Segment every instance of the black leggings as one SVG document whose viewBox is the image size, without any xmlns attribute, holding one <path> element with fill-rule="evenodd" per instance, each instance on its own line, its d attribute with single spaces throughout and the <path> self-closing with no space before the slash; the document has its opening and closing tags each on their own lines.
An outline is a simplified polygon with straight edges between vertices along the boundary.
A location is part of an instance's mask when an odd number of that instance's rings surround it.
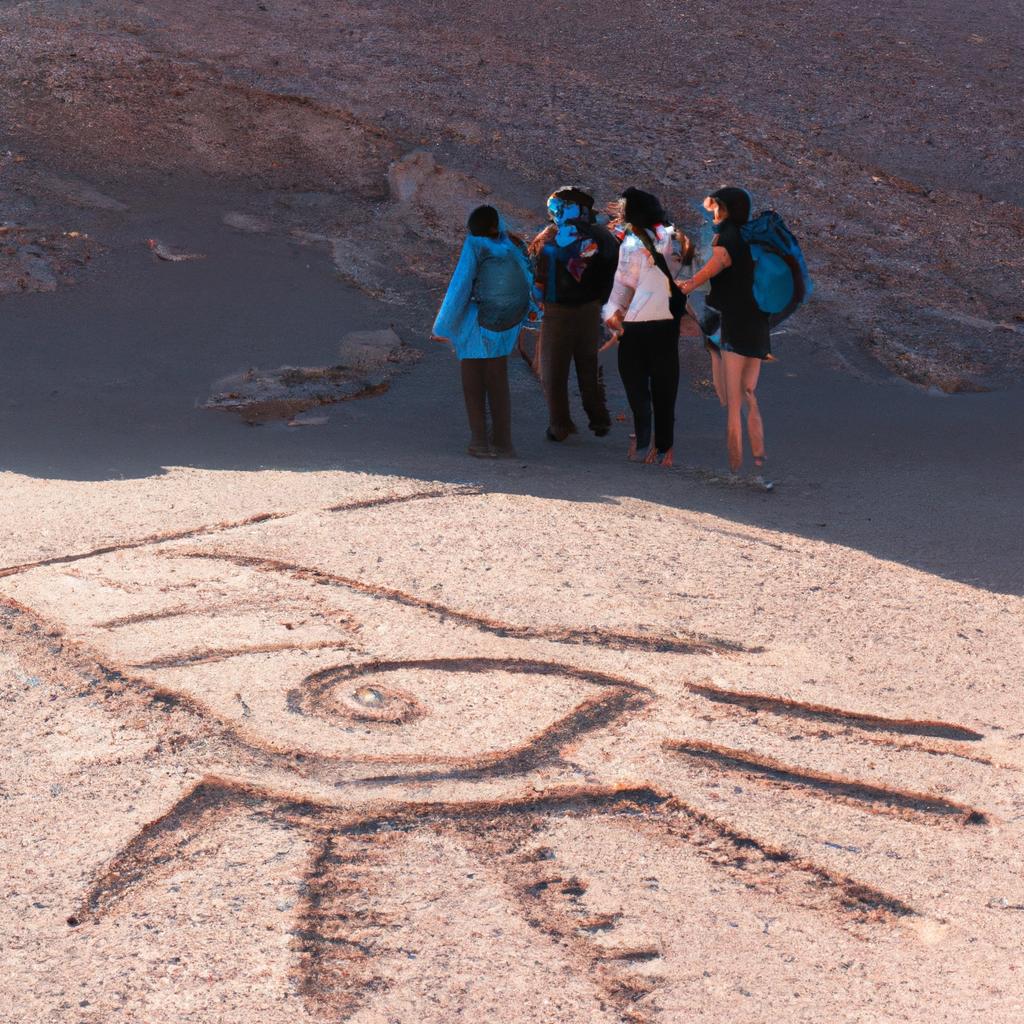
<svg viewBox="0 0 1024 1024">
<path fill-rule="evenodd" d="M 633 415 L 637 450 L 647 449 L 651 442 L 652 406 L 654 426 L 654 443 L 658 453 L 664 453 L 673 447 L 675 411 L 680 371 L 678 346 L 679 324 L 676 319 L 652 321 L 626 322 L 618 348 L 618 368 Z"/>
</svg>

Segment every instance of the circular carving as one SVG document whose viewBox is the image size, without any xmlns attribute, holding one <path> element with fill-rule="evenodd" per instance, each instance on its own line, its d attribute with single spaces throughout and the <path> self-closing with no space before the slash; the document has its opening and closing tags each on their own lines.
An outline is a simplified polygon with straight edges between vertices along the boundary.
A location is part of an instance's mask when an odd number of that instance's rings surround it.
<svg viewBox="0 0 1024 1024">
<path fill-rule="evenodd" d="M 294 690 L 289 696 L 289 706 L 292 711 L 302 714 L 311 714 L 331 720 L 392 725 L 404 724 L 422 717 L 428 712 L 425 707 L 411 695 L 399 689 L 365 681 L 359 667 L 343 666 L 321 671 L 306 679 L 301 690 Z"/>
</svg>

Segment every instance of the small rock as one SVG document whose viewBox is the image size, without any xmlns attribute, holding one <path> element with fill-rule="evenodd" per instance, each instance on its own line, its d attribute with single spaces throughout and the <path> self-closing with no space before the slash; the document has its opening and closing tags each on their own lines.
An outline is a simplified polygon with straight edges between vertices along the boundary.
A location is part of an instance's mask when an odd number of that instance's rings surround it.
<svg viewBox="0 0 1024 1024">
<path fill-rule="evenodd" d="M 304 413 L 295 416 L 286 423 L 290 427 L 315 426 L 325 425 L 328 421 L 329 417 L 325 415 L 315 415 Z"/>
<path fill-rule="evenodd" d="M 228 212 L 223 216 L 222 221 L 225 225 L 238 230 L 251 233 L 268 233 L 272 228 L 270 222 L 258 216 L 237 212 Z"/>
<path fill-rule="evenodd" d="M 353 695 L 355 701 L 365 707 L 378 708 L 383 706 L 386 699 L 381 691 L 373 687 L 365 686 L 356 690 Z"/>
<path fill-rule="evenodd" d="M 175 250 L 155 239 L 147 239 L 147 245 L 159 259 L 170 262 L 183 262 L 201 260 L 207 258 L 202 254 L 194 253 Z"/>
<path fill-rule="evenodd" d="M 366 370 L 374 370 L 397 360 L 404 343 L 391 328 L 382 330 L 353 332 L 344 336 L 339 345 L 339 356 L 341 364 L 351 369 Z"/>
</svg>

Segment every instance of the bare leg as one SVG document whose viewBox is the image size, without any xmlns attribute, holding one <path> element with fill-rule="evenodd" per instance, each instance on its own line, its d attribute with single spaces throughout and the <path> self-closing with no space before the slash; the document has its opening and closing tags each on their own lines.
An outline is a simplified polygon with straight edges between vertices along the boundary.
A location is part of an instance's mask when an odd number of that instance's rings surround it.
<svg viewBox="0 0 1024 1024">
<path fill-rule="evenodd" d="M 721 356 L 726 396 L 727 422 L 727 445 L 729 465 L 732 472 L 737 473 L 741 467 L 743 459 L 742 411 L 743 395 L 743 368 L 748 359 L 733 352 L 723 352 Z"/>
<path fill-rule="evenodd" d="M 761 359 L 747 358 L 742 373 L 743 398 L 747 411 L 747 428 L 750 445 L 755 467 L 762 468 L 765 457 L 765 444 L 763 423 L 756 396 L 756 391 L 761 365 Z"/>
<path fill-rule="evenodd" d="M 464 359 L 459 362 L 466 408 L 471 434 L 469 448 L 470 454 L 479 455 L 488 451 L 485 378 L 485 359 Z"/>
<path fill-rule="evenodd" d="M 515 453 L 512 442 L 511 431 L 511 402 L 508 378 L 508 357 L 497 357 L 484 360 L 484 380 L 492 424 L 491 446 L 495 454 L 501 457 L 514 457 Z"/>
<path fill-rule="evenodd" d="M 717 348 L 708 343 L 707 347 L 710 357 L 711 363 L 712 377 L 714 389 L 722 407 L 726 407 L 727 403 L 721 354 Z"/>
</svg>

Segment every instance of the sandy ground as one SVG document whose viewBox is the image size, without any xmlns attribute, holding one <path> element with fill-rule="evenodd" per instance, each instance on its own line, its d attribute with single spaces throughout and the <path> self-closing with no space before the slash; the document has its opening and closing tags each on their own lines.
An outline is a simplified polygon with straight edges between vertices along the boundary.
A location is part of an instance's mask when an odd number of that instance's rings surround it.
<svg viewBox="0 0 1024 1024">
<path fill-rule="evenodd" d="M 638 68 L 614 8 L 575 4 L 572 32 L 538 26 L 536 11 L 468 3 L 348 5 L 253 3 L 0 3 L 4 132 L 0 411 L 0 735 L 6 755 L 0 781 L 0 1023 L 9 1024 L 545 1022 L 1016 1022 L 1024 1017 L 1024 701 L 1024 569 L 1020 346 L 1019 11 L 901 3 L 885 17 L 871 9 L 756 5 L 731 37 L 757 75 L 732 64 L 710 8 L 630 7 L 635 32 L 659 29 L 659 47 Z M 685 348 L 677 470 L 627 464 L 624 422 L 607 438 L 545 443 L 543 399 L 524 365 L 512 367 L 517 461 L 469 461 L 454 359 L 424 339 L 465 205 L 489 194 L 528 224 L 552 180 L 580 175 L 607 193 L 638 176 L 658 186 L 679 211 L 728 170 L 773 196 L 808 241 L 821 298 L 781 334 L 761 385 L 775 493 L 720 482 L 723 422 L 700 353 Z M 252 367 L 332 366 L 347 333 L 389 327 L 421 354 L 379 397 L 330 407 L 309 426 L 257 425 L 202 408 L 216 382 Z M 632 79 L 666 100 L 641 126 Z M 604 364 L 613 414 L 627 408 L 611 359 Z M 160 260 L 146 240 L 203 259 Z"/>
</svg>

